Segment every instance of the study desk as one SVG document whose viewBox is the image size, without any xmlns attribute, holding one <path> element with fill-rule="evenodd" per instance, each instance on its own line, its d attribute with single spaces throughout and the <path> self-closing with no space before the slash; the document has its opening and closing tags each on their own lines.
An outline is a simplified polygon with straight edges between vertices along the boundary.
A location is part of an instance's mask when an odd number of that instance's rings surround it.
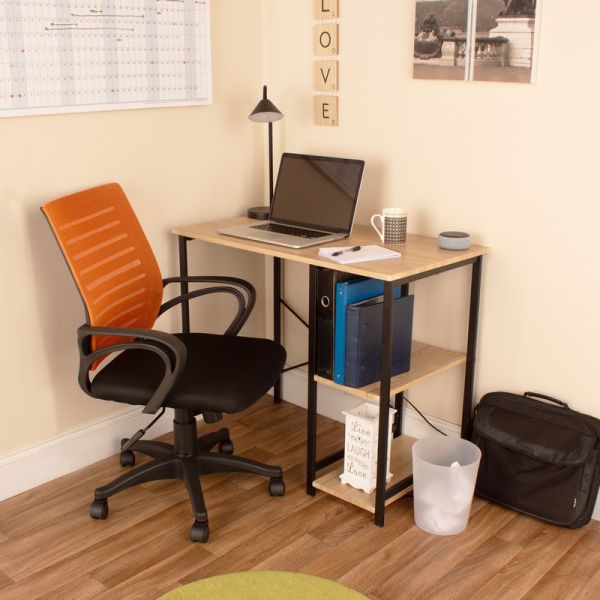
<svg viewBox="0 0 600 600">
<path fill-rule="evenodd" d="M 224 227 L 252 222 L 246 216 L 207 223 L 177 227 L 171 230 L 179 239 L 180 275 L 187 275 L 187 241 L 196 240 L 274 257 L 274 339 L 281 341 L 281 260 L 307 264 L 309 268 L 307 465 L 307 493 L 314 495 L 316 488 L 352 503 L 374 513 L 375 524 L 383 526 L 386 505 L 408 492 L 412 487 L 411 450 L 414 439 L 401 435 L 401 419 L 391 449 L 393 480 L 385 484 L 389 417 L 388 405 L 392 397 L 401 402 L 403 392 L 421 382 L 458 365 L 465 365 L 464 387 L 461 420 L 461 431 L 464 438 L 470 433 L 481 277 L 483 256 L 489 252 L 488 248 L 474 244 L 467 250 L 452 251 L 439 249 L 435 238 L 408 234 L 407 244 L 400 246 L 402 256 L 396 259 L 341 265 L 318 256 L 319 245 L 301 249 L 294 249 L 218 234 L 217 230 Z M 315 374 L 317 345 L 316 326 L 317 294 L 317 267 L 323 267 L 382 280 L 384 284 L 384 300 L 382 334 L 382 364 L 380 381 L 362 388 L 353 388 L 339 385 Z M 410 283 L 436 274 L 471 265 L 470 301 L 466 352 L 457 352 L 413 341 L 410 372 L 391 377 L 393 287 L 401 286 L 401 295 L 408 294 Z M 379 404 L 377 472 L 377 487 L 370 495 L 342 484 L 339 479 L 344 449 L 317 459 L 317 416 L 318 384 L 330 386 L 361 399 Z M 349 239 L 332 242 L 324 246 L 378 244 L 379 239 L 371 227 L 356 225 Z M 182 305 L 182 323 L 184 331 L 189 330 L 189 308 Z M 188 293 L 187 285 L 182 284 L 182 293 Z"/>
</svg>

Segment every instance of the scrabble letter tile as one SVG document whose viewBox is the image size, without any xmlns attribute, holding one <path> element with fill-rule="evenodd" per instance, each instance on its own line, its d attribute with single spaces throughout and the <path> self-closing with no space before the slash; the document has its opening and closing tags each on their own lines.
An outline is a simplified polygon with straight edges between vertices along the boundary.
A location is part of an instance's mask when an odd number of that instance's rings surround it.
<svg viewBox="0 0 600 600">
<path fill-rule="evenodd" d="M 322 24 L 315 26 L 314 54 L 321 56 L 328 55 L 337 55 L 339 51 L 338 42 L 339 33 L 337 24 Z"/>
<path fill-rule="evenodd" d="M 316 91 L 338 91 L 339 81 L 338 70 L 339 68 L 338 61 L 332 60 L 318 60 L 314 62 L 314 83 Z"/>
<path fill-rule="evenodd" d="M 315 124 L 319 125 L 334 126 L 338 125 L 338 96 L 315 96 Z"/>
<path fill-rule="evenodd" d="M 339 17 L 339 0 L 314 0 L 315 12 L 315 19 L 319 20 L 326 19 L 334 19 Z"/>
</svg>

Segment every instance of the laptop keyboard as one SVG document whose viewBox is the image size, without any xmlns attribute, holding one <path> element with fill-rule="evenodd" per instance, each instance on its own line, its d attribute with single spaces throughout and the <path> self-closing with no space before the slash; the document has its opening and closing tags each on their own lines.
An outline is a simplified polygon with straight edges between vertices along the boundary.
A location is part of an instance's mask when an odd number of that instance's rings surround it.
<svg viewBox="0 0 600 600">
<path fill-rule="evenodd" d="M 272 223 L 268 223 L 255 226 L 252 228 L 278 233 L 292 235 L 305 238 L 317 238 L 329 235 L 329 233 L 289 226 Z"/>
</svg>

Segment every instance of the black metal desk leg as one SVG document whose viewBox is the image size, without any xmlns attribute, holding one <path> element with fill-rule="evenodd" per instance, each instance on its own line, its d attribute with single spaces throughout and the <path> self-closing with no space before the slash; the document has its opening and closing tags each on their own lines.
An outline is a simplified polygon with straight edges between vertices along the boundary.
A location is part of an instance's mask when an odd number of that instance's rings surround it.
<svg viewBox="0 0 600 600">
<path fill-rule="evenodd" d="M 312 484 L 316 477 L 317 435 L 317 384 L 314 378 L 315 372 L 317 343 L 316 324 L 317 282 L 317 267 L 311 265 L 309 268 L 309 320 L 308 343 L 308 379 L 307 402 L 307 479 L 306 484 L 307 493 L 311 495 L 315 495 L 315 489 Z"/>
<path fill-rule="evenodd" d="M 476 353 L 478 323 L 480 299 L 480 292 L 482 265 L 482 258 L 480 255 L 472 266 L 469 318 L 466 363 L 462 415 L 461 426 L 461 437 L 470 439 L 472 423 L 472 412 L 474 380 Z"/>
<path fill-rule="evenodd" d="M 404 397 L 404 393 L 403 391 L 396 394 L 394 400 L 394 407 L 397 411 L 394 418 L 393 429 L 393 436 L 396 438 L 403 434 L 403 419 Z M 401 292 L 401 297 L 405 297 L 409 295 L 410 291 L 408 283 L 405 283 L 400 286 Z"/>
<path fill-rule="evenodd" d="M 273 338 L 276 343 L 281 343 L 281 262 L 282 262 L 280 258 L 275 257 L 273 260 Z M 281 378 L 274 384 L 274 403 L 281 403 Z"/>
<path fill-rule="evenodd" d="M 188 277 L 187 243 L 191 239 L 184 236 L 178 236 L 179 255 L 180 277 Z M 190 324 L 189 301 L 185 300 L 181 304 L 182 333 L 190 333 Z M 182 295 L 187 294 L 189 290 L 188 282 L 180 282 L 180 291 Z"/>
<path fill-rule="evenodd" d="M 394 283 L 386 281 L 384 285 L 384 304 L 383 309 L 381 354 L 382 358 L 380 388 L 379 427 L 378 432 L 377 467 L 377 476 L 375 506 L 375 524 L 382 527 L 384 523 L 385 499 L 387 468 L 389 413 L 390 385 L 393 337 L 393 299 Z"/>
</svg>

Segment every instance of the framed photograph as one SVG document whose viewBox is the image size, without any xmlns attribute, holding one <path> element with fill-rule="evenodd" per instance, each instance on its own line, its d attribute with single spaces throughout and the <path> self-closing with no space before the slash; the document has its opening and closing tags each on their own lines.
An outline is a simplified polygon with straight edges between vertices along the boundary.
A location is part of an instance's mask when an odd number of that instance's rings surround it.
<svg viewBox="0 0 600 600">
<path fill-rule="evenodd" d="M 542 0 L 416 0 L 414 40 L 413 79 L 433 79 L 530 83 L 535 80 L 539 13 Z"/>
</svg>

